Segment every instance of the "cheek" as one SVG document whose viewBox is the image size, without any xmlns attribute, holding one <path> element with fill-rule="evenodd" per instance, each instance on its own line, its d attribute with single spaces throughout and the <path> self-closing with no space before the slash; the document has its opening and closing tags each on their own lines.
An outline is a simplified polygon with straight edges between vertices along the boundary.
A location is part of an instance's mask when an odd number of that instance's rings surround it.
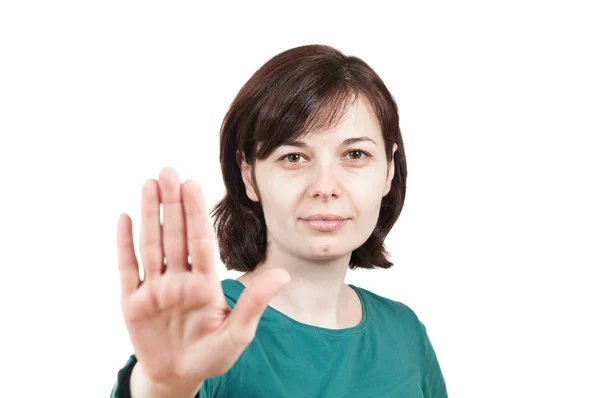
<svg viewBox="0 0 600 398">
<path fill-rule="evenodd" d="M 357 234 L 366 239 L 372 232 L 376 225 L 380 213 L 383 191 L 385 187 L 385 179 L 381 178 L 375 179 L 373 175 L 373 179 L 364 184 L 354 184 L 351 189 L 350 194 L 353 205 L 357 214 L 357 221 L 356 226 L 357 230 Z M 379 174 L 377 177 L 381 177 Z"/>
<path fill-rule="evenodd" d="M 361 197 L 355 203 L 357 208 L 359 220 L 361 226 L 373 226 L 376 224 L 380 211 L 382 198 L 378 193 L 372 191 L 370 192 L 364 192 L 359 195 Z"/>
<path fill-rule="evenodd" d="M 290 183 L 289 179 L 285 180 L 275 178 L 271 178 L 261 189 L 263 211 L 267 220 L 278 223 L 286 222 L 295 216 L 295 210 L 298 199 L 298 184 Z"/>
<path fill-rule="evenodd" d="M 351 195 L 352 200 L 359 210 L 366 210 L 376 208 L 380 205 L 386 181 L 385 178 L 381 178 L 381 173 L 368 173 L 360 178 L 349 181 L 347 185 L 347 192 Z"/>
</svg>

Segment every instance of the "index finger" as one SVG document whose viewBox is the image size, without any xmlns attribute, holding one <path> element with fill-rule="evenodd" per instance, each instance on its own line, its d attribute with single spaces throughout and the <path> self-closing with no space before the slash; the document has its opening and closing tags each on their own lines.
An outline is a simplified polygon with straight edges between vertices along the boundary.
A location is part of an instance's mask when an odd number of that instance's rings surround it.
<svg viewBox="0 0 600 398">
<path fill-rule="evenodd" d="M 121 295 L 123 299 L 133 293 L 137 288 L 140 282 L 139 277 L 139 265 L 135 253 L 133 241 L 131 220 L 127 214 L 121 214 L 118 220 L 117 237 L 118 268 L 121 282 Z"/>
<path fill-rule="evenodd" d="M 215 272 L 214 254 L 214 247 L 215 239 L 213 229 L 207 209 L 203 193 L 199 184 L 193 180 L 187 180 L 183 185 L 182 189 L 185 215 L 186 219 L 186 230 L 188 251 L 191 259 L 192 270 L 202 272 L 207 274 Z"/>
</svg>

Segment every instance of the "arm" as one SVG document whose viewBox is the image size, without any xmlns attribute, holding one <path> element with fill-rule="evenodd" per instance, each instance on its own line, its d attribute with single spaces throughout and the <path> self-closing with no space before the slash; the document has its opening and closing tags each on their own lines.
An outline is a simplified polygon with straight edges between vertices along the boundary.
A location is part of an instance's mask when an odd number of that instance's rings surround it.
<svg viewBox="0 0 600 398">
<path fill-rule="evenodd" d="M 424 350 L 422 387 L 425 398 L 448 398 L 445 380 L 443 375 L 434 349 L 427 333 L 425 326 L 421 323 L 422 332 L 423 334 Z"/>
</svg>

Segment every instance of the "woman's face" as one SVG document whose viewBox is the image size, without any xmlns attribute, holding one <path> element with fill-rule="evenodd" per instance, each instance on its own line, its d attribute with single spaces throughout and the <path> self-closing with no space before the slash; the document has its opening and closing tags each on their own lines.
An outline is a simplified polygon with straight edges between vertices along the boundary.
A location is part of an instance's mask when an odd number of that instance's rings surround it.
<svg viewBox="0 0 600 398">
<path fill-rule="evenodd" d="M 301 141 L 280 146 L 267 158 L 255 162 L 255 177 L 266 222 L 268 244 L 276 246 L 269 249 L 284 251 L 295 257 L 313 260 L 324 260 L 347 255 L 365 242 L 376 227 L 382 198 L 389 192 L 394 172 L 394 161 L 387 162 L 382 134 L 376 118 L 372 116 L 365 102 L 359 98 L 336 127 L 326 132 L 306 135 Z M 248 197 L 259 203 L 259 196 L 252 187 L 250 166 L 243 163 L 242 171 Z M 341 221 L 326 221 L 330 217 L 338 217 Z M 398 148 L 394 143 L 393 152 Z"/>
</svg>

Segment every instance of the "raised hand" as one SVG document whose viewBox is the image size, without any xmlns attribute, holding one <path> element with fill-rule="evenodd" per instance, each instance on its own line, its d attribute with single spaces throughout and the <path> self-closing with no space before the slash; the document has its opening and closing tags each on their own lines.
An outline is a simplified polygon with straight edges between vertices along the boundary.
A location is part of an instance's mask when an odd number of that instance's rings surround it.
<svg viewBox="0 0 600 398">
<path fill-rule="evenodd" d="M 194 179 L 181 184 L 177 172 L 169 167 L 161 170 L 158 181 L 151 179 L 143 184 L 140 251 L 145 276 L 140 282 L 138 260 L 135 255 L 130 217 L 124 213 L 119 218 L 117 235 L 118 259 L 121 287 L 121 307 L 126 325 L 138 362 L 149 382 L 169 386 L 200 386 L 205 379 L 225 373 L 230 369 L 254 337 L 260 318 L 268 303 L 289 281 L 290 275 L 284 270 L 274 269 L 256 276 L 244 291 L 232 312 L 227 305 L 215 267 L 214 254 L 215 237 L 200 186 Z M 161 226 L 160 203 L 163 204 L 164 221 Z"/>
</svg>

